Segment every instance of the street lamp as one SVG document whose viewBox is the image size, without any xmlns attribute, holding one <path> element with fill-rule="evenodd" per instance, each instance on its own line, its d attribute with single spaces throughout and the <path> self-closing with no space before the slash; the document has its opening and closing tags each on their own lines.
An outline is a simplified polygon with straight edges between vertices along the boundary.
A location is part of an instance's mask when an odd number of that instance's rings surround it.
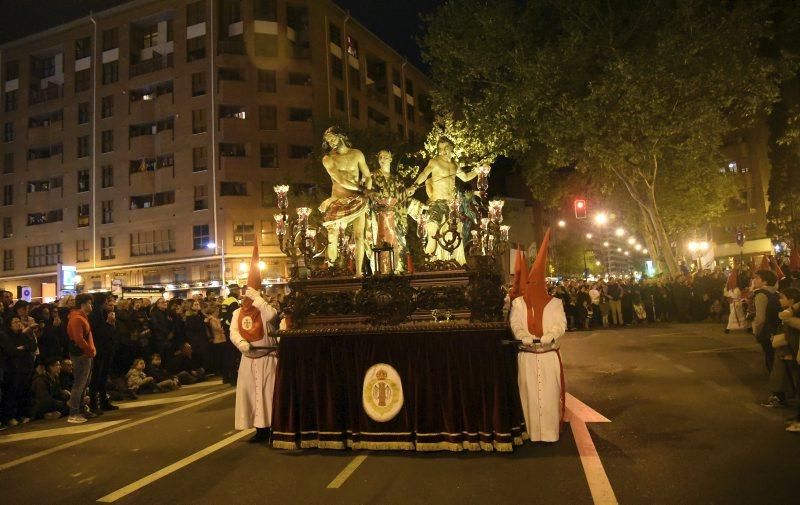
<svg viewBox="0 0 800 505">
<path fill-rule="evenodd" d="M 239 271 L 240 273 L 244 273 L 248 271 L 248 266 L 247 262 L 243 261 L 242 260 L 239 264 Z"/>
<path fill-rule="evenodd" d="M 697 242 L 695 241 L 690 241 L 687 245 L 687 249 L 693 254 L 697 262 L 697 266 L 698 270 L 702 268 L 700 257 L 710 248 L 710 244 L 706 241 Z"/>
<path fill-rule="evenodd" d="M 220 282 L 222 287 L 220 292 L 224 292 L 223 289 L 225 289 L 225 260 L 224 243 L 224 239 L 220 240 L 219 249 L 221 258 L 220 271 Z M 209 242 L 205 245 L 208 249 L 216 251 L 218 244 L 214 242 Z"/>
<path fill-rule="evenodd" d="M 259 261 L 258 263 L 258 267 L 260 271 L 262 271 L 266 269 L 266 263 L 263 261 Z"/>
<path fill-rule="evenodd" d="M 634 245 L 636 243 L 636 239 L 632 236 L 628 238 L 627 243 L 630 245 Z"/>
<path fill-rule="evenodd" d="M 636 244 L 634 247 L 636 251 L 640 251 L 642 250 L 642 246 L 640 244 Z"/>
<path fill-rule="evenodd" d="M 642 250 L 643 255 L 644 254 L 648 254 L 648 248 L 647 250 L 646 248 Z"/>
<path fill-rule="evenodd" d="M 591 240 L 593 237 L 592 233 L 587 233 L 586 236 L 586 238 Z"/>
<path fill-rule="evenodd" d="M 603 246 L 605 247 L 609 247 L 609 245 L 610 245 L 608 241 L 604 241 L 606 242 L 603 242 Z"/>
<path fill-rule="evenodd" d="M 596 214 L 595 213 L 594 219 L 595 223 L 599 226 L 604 226 L 608 221 L 608 216 L 605 212 L 601 212 Z"/>
<path fill-rule="evenodd" d="M 620 227 L 615 230 L 615 235 L 618 237 L 623 237 L 625 234 L 625 229 Z"/>
<path fill-rule="evenodd" d="M 559 226 L 557 227 L 564 228 L 566 226 L 566 222 L 563 220 L 559 220 L 557 224 Z"/>
</svg>

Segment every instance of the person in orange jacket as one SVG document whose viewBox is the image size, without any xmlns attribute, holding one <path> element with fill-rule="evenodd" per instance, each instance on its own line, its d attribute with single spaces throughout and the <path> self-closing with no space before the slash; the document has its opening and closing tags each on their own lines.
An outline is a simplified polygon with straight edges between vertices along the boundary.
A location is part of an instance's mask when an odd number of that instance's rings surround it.
<svg viewBox="0 0 800 505">
<path fill-rule="evenodd" d="M 70 396 L 69 403 L 70 412 L 67 421 L 74 424 L 85 423 L 88 419 L 83 413 L 83 404 L 84 392 L 88 384 L 92 368 L 92 362 L 97 353 L 94 343 L 88 316 L 92 311 L 92 294 L 81 294 L 76 297 L 75 302 L 76 308 L 72 309 L 69 315 L 67 327 L 67 332 L 69 339 L 69 352 L 73 365 L 74 381 Z"/>
</svg>

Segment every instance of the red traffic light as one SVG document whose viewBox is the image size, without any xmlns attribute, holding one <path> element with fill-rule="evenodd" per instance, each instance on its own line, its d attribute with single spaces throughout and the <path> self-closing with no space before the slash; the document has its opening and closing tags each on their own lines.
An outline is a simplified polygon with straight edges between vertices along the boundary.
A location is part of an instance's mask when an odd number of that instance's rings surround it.
<svg viewBox="0 0 800 505">
<path fill-rule="evenodd" d="M 587 205 L 585 200 L 579 199 L 574 201 L 574 207 L 576 219 L 585 219 L 587 216 Z"/>
</svg>

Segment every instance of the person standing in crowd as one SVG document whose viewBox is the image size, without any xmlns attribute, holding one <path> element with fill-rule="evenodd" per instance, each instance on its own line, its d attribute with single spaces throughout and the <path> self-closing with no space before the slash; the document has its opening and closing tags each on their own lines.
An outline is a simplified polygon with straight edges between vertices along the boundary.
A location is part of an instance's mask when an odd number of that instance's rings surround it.
<svg viewBox="0 0 800 505">
<path fill-rule="evenodd" d="M 609 298 L 609 302 L 611 313 L 612 324 L 616 326 L 623 326 L 624 322 L 622 312 L 622 301 L 623 292 L 622 288 L 616 279 L 612 279 L 608 287 L 607 294 Z"/>
<path fill-rule="evenodd" d="M 210 371 L 218 375 L 222 376 L 224 368 L 223 361 L 225 356 L 226 348 L 230 346 L 225 335 L 219 316 L 220 310 L 220 306 L 215 303 L 209 307 L 205 318 L 205 322 L 209 329 L 211 334 L 210 358 Z"/>
<path fill-rule="evenodd" d="M 232 284 L 228 287 L 229 291 L 228 295 L 222 302 L 221 319 L 221 324 L 227 340 L 222 360 L 223 368 L 220 374 L 224 383 L 229 383 L 233 386 L 236 386 L 238 368 L 240 359 L 240 353 L 238 349 L 229 343 L 231 323 L 233 313 L 240 307 L 240 288 L 237 284 Z"/>
<path fill-rule="evenodd" d="M 790 378 L 795 392 L 800 394 L 800 289 L 790 287 L 781 291 L 779 299 L 783 310 L 779 315 L 782 322 L 787 346 L 789 352 L 784 356 L 780 365 L 785 367 L 787 374 Z M 786 430 L 792 432 L 800 432 L 800 402 L 796 414 L 796 415 L 788 420 Z"/>
<path fill-rule="evenodd" d="M 566 330 L 566 319 L 561 300 L 550 296 L 546 291 L 545 272 L 550 230 L 545 235 L 528 277 L 523 295 L 512 301 L 510 324 L 514 337 L 522 342 L 517 358 L 519 391 L 523 413 L 529 438 L 533 442 L 539 441 L 554 442 L 559 439 L 561 422 L 564 414 L 564 390 L 563 371 L 559 350 L 559 343 Z"/>
<path fill-rule="evenodd" d="M 745 307 L 746 297 L 743 291 L 744 287 L 740 285 L 738 268 L 733 268 L 728 277 L 724 294 L 729 307 L 729 313 L 725 333 L 729 333 L 730 331 L 743 330 L 749 328 L 749 321 L 747 321 Z"/>
<path fill-rule="evenodd" d="M 208 350 L 210 337 L 205 315 L 203 314 L 200 300 L 195 299 L 188 302 L 189 307 L 184 313 L 185 317 L 184 322 L 186 337 L 186 341 L 190 343 L 192 348 L 194 362 L 204 369 L 208 369 L 208 364 L 209 354 Z"/>
<path fill-rule="evenodd" d="M 245 296 L 240 307 L 232 314 L 230 340 L 242 354 L 238 372 L 235 411 L 235 429 L 242 430 L 256 427 L 256 433 L 250 441 L 256 443 L 268 440 L 270 435 L 273 396 L 277 363 L 276 353 L 270 350 L 254 348 L 276 346 L 278 340 L 270 334 L 270 322 L 277 316 L 277 310 L 265 302 L 258 289 L 262 283 L 258 266 L 258 245 L 255 244 L 253 251 Z"/>
<path fill-rule="evenodd" d="M 775 334 L 780 322 L 779 316 L 780 306 L 775 286 L 778 282 L 775 273 L 769 270 L 758 270 L 753 277 L 752 284 L 754 292 L 753 299 L 755 314 L 752 324 L 753 334 L 763 350 L 766 368 L 769 373 L 772 369 L 774 354 L 770 339 Z M 770 397 L 769 403 L 780 403 L 779 399 Z"/>
<path fill-rule="evenodd" d="M 9 318 L 0 339 L 0 349 L 5 358 L 2 406 L 2 421 L 11 426 L 15 426 L 20 423 L 27 423 L 30 419 L 28 415 L 28 402 L 31 383 L 34 373 L 36 342 L 34 335 L 35 326 L 24 326 L 16 310 L 13 315 Z"/>
<path fill-rule="evenodd" d="M 60 384 L 61 363 L 58 359 L 48 358 L 44 361 L 45 373 L 37 375 L 33 380 L 31 388 L 31 396 L 30 417 L 33 419 L 43 418 L 48 420 L 57 419 L 68 413 L 67 399 L 69 399 L 69 392 L 63 389 Z"/>
<path fill-rule="evenodd" d="M 94 342 L 97 353 L 93 363 L 90 385 L 90 408 L 96 413 L 104 411 L 116 410 L 119 408 L 110 403 L 107 390 L 107 385 L 116 345 L 116 316 L 114 310 L 114 298 L 104 293 L 97 293 L 93 305 L 93 310 L 89 317 Z"/>
<path fill-rule="evenodd" d="M 93 360 L 96 355 L 96 350 L 88 317 L 92 312 L 93 307 L 92 296 L 88 294 L 81 294 L 76 297 L 75 302 L 76 307 L 70 313 L 67 325 L 67 333 L 70 339 L 69 348 L 70 358 L 73 364 L 74 381 L 69 400 L 69 423 L 85 423 L 88 417 L 95 417 L 95 414 L 83 415 L 83 398 L 91 373 Z"/>
<path fill-rule="evenodd" d="M 151 307 L 148 323 L 151 330 L 151 340 L 152 352 L 168 357 L 174 335 L 167 312 L 167 301 L 159 297 Z"/>
</svg>

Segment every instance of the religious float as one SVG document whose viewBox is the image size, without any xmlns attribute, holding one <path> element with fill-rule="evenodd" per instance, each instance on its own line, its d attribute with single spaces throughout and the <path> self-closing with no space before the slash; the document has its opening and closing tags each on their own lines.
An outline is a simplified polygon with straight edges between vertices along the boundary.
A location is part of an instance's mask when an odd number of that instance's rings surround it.
<svg viewBox="0 0 800 505">
<path fill-rule="evenodd" d="M 284 303 L 284 328 L 277 333 L 280 338 L 272 427 L 274 448 L 510 451 L 526 437 L 518 389 L 515 346 L 506 344 L 512 338 L 503 311 L 505 295 L 499 266 L 501 255 L 507 254 L 509 227 L 503 224 L 503 202 L 487 200 L 489 166 L 481 166 L 465 172 L 453 161 L 453 145 L 446 137 L 439 140 L 438 151 L 408 189 L 401 186 L 391 171 L 392 154 L 384 150 L 378 154 L 379 168 L 370 173 L 363 154 L 349 144 L 347 137 L 331 127 L 323 136 L 328 151 L 322 162 L 332 181 L 332 195 L 319 206 L 319 214 L 304 206 L 290 211 L 289 186 L 275 186 L 279 211 L 274 217 L 280 247 L 293 263 L 290 293 Z M 407 238 L 413 232 L 424 250 L 424 260 L 415 265 L 409 260 Z M 456 178 L 474 185 L 470 192 L 458 192 Z M 412 197 L 423 186 L 428 197 L 426 203 Z M 407 230 L 406 222 L 416 222 L 416 229 Z"/>
</svg>

